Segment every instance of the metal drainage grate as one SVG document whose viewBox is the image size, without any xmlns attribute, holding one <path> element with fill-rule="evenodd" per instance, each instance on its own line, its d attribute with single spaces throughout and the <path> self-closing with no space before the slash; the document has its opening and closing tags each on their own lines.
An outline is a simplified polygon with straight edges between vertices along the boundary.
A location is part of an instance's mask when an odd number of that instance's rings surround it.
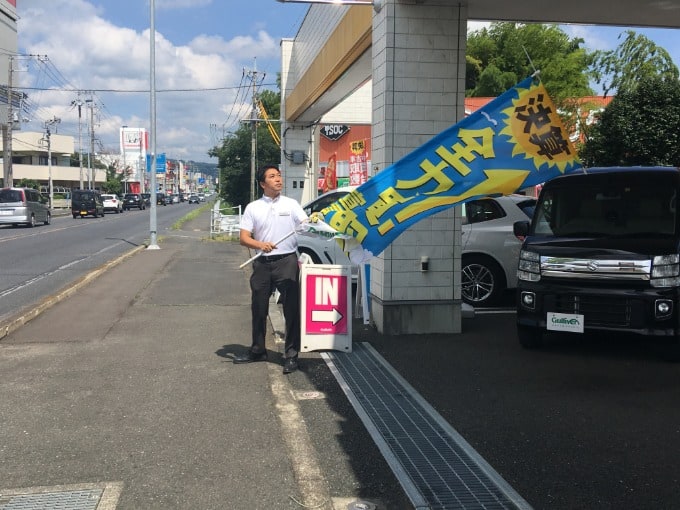
<svg viewBox="0 0 680 510">
<path fill-rule="evenodd" d="M 103 492 L 102 488 L 94 490 L 76 490 L 72 491 L 32 494 L 23 494 L 12 496 L 4 496 L 0 494 L 0 510 L 96 510 Z"/>
<path fill-rule="evenodd" d="M 325 352 L 322 356 L 339 383 L 407 494 L 415 508 L 442 509 L 532 509 L 529 505 L 395 370 L 368 343 L 355 343 L 351 353 Z"/>
<path fill-rule="evenodd" d="M 42 486 L 7 489 L 0 487 L 0 510 L 115 510 L 123 488 L 122 482 L 105 482 L 101 483 L 91 483 L 49 486 Z"/>
</svg>

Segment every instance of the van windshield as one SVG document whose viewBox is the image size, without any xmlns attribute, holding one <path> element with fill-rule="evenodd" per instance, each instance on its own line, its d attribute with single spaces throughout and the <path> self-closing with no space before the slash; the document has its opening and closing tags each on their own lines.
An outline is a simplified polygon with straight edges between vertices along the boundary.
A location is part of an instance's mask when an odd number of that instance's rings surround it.
<svg viewBox="0 0 680 510">
<path fill-rule="evenodd" d="M 6 189 L 2 189 L 0 192 L 0 203 L 9 203 L 22 202 L 23 200 L 22 192 L 20 190 Z"/>
<path fill-rule="evenodd" d="M 625 176 L 618 176 L 617 180 L 577 179 L 554 187 L 546 186 L 540 199 L 532 226 L 534 235 L 557 236 L 601 237 L 617 236 L 672 235 L 676 232 L 676 214 L 677 191 L 674 180 L 669 179 L 665 184 L 654 179 L 630 179 Z"/>
</svg>

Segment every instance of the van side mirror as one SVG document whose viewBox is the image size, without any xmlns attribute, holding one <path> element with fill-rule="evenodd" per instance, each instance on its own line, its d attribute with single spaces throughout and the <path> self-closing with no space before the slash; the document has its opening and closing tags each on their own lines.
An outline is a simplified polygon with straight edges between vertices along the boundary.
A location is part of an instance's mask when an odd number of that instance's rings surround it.
<svg viewBox="0 0 680 510">
<path fill-rule="evenodd" d="M 513 223 L 513 234 L 519 239 L 523 241 L 527 236 L 529 232 L 530 226 L 530 222 L 525 220 L 523 221 L 517 221 Z"/>
</svg>

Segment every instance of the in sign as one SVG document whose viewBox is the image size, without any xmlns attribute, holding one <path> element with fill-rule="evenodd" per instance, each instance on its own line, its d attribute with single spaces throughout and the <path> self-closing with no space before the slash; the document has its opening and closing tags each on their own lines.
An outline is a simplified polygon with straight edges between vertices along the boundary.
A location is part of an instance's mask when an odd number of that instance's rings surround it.
<svg viewBox="0 0 680 510">
<path fill-rule="evenodd" d="M 306 332 L 313 334 L 347 334 L 347 277 L 343 275 L 317 275 L 311 274 L 307 276 L 306 288 L 307 292 L 306 299 Z"/>
</svg>

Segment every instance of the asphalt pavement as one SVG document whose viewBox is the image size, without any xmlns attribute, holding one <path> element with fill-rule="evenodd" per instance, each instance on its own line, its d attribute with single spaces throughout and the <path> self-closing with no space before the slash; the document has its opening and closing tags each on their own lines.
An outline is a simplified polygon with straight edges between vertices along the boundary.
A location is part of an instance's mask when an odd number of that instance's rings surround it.
<svg viewBox="0 0 680 510">
<path fill-rule="evenodd" d="M 29 509 L 43 510 L 236 509 L 413 510 L 413 495 L 377 438 L 356 402 L 372 403 L 379 384 L 367 383 L 347 395 L 353 381 L 337 377 L 344 360 L 357 360 L 366 345 L 386 362 L 364 366 L 357 379 L 368 381 L 393 372 L 413 387 L 393 387 L 376 406 L 379 416 L 410 428 L 399 436 L 381 432 L 408 454 L 425 452 L 424 470 L 443 449 L 415 443 L 411 425 L 423 416 L 398 416 L 403 403 L 419 399 L 435 408 L 444 429 L 450 424 L 534 508 L 564 509 L 677 508 L 678 422 L 677 399 L 680 395 L 676 366 L 661 361 L 643 344 L 618 338 L 591 343 L 559 338 L 538 353 L 520 349 L 514 330 L 515 315 L 507 310 L 483 310 L 473 320 L 464 320 L 462 334 L 384 336 L 357 318 L 353 322 L 354 352 L 329 360 L 329 353 L 302 353 L 299 372 L 282 375 L 282 319 L 278 305 L 272 304 L 267 363 L 233 365 L 232 356 L 246 352 L 250 342 L 249 268 L 238 268 L 250 255 L 238 242 L 211 238 L 208 208 L 176 230 L 159 231 L 157 251 L 142 245 L 0 325 L 0 510 Z M 472 499 L 459 504 L 431 508 L 528 508 L 528 504 L 494 506 Z M 459 475 L 439 477 L 441 466 L 425 475 L 434 490 L 457 481 Z M 478 475 L 457 492 L 465 495 Z"/>
<path fill-rule="evenodd" d="M 237 242 L 210 239 L 208 210 L 178 229 L 158 233 L 158 250 L 140 246 L 38 305 L 0 325 L 0 509 L 23 498 L 27 508 L 167 509 L 412 508 L 400 485 L 332 379 L 319 353 L 301 353 L 301 371 L 287 376 L 282 373 L 282 344 L 276 340 L 273 325 L 268 340 L 269 362 L 246 365 L 233 365 L 232 356 L 245 352 L 250 343 L 249 268 L 238 268 L 250 255 Z M 305 422 L 312 421 L 315 429 L 328 432 L 312 439 Z M 326 381 L 327 391 L 319 391 L 321 379 Z"/>
</svg>

